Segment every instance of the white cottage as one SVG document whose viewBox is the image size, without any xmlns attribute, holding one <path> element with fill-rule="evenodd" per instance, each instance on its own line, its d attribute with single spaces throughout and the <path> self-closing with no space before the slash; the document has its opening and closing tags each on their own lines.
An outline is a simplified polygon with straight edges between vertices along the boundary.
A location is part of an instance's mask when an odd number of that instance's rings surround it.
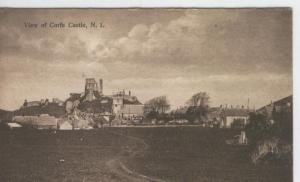
<svg viewBox="0 0 300 182">
<path fill-rule="evenodd" d="M 64 121 L 60 121 L 58 125 L 59 130 L 72 130 L 73 128 L 72 124 L 68 121 L 66 120 Z"/>
<path fill-rule="evenodd" d="M 221 123 L 220 127 L 225 128 L 229 128 L 233 127 L 244 128 L 248 121 L 249 115 L 249 111 L 248 109 L 244 109 L 228 108 L 230 109 L 226 109 L 222 110 L 221 119 Z"/>
</svg>

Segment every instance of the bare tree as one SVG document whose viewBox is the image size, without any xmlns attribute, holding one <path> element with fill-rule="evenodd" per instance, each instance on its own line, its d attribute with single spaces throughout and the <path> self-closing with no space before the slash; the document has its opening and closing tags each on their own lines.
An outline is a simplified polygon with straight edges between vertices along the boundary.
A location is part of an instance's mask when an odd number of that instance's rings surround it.
<svg viewBox="0 0 300 182">
<path fill-rule="evenodd" d="M 148 111 L 155 111 L 160 113 L 164 113 L 170 109 L 170 105 L 166 97 L 167 96 L 158 96 L 160 97 L 156 97 L 150 100 L 145 103 L 145 107 L 146 107 Z"/>
<path fill-rule="evenodd" d="M 209 101 L 210 97 L 209 97 L 208 93 L 204 92 L 200 92 L 195 94 L 185 103 L 189 106 L 196 106 L 207 107 L 209 105 Z"/>
<path fill-rule="evenodd" d="M 202 123 L 206 121 L 207 120 L 207 116 L 209 103 L 209 95 L 205 92 L 199 92 L 195 94 L 186 102 L 188 108 L 186 112 L 186 116 L 189 121 L 193 123 Z"/>
</svg>

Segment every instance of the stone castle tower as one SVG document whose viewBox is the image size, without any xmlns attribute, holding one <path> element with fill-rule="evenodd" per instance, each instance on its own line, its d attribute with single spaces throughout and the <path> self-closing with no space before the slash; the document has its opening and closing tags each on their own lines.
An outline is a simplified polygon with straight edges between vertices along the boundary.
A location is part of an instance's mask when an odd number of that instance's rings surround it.
<svg viewBox="0 0 300 182">
<path fill-rule="evenodd" d="M 102 96 L 103 94 L 103 81 L 101 78 L 99 81 L 99 87 L 98 84 L 94 78 L 88 78 L 86 79 L 85 88 L 85 100 L 91 101 L 96 99 L 96 95 L 98 95 Z"/>
</svg>

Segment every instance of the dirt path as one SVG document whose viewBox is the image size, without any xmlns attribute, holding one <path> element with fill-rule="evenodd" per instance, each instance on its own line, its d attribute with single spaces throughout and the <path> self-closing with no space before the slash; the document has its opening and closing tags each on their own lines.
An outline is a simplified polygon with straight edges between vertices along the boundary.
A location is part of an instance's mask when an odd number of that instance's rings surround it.
<svg viewBox="0 0 300 182">
<path fill-rule="evenodd" d="M 126 179 L 126 181 L 133 182 L 150 182 L 148 181 L 155 182 L 165 182 L 165 181 L 147 176 L 146 176 L 128 168 L 122 161 L 122 159 L 129 157 L 133 157 L 140 154 L 141 153 L 148 149 L 148 144 L 144 142 L 145 141 L 141 139 L 136 137 L 126 135 L 114 132 L 109 132 L 109 133 L 120 136 L 125 137 L 132 141 L 134 141 L 134 145 L 129 147 L 127 146 L 123 151 L 123 149 L 112 159 L 106 162 L 106 164 L 110 170 L 112 172 L 119 177 L 123 178 L 121 179 Z M 127 153 L 127 157 L 126 156 Z"/>
</svg>

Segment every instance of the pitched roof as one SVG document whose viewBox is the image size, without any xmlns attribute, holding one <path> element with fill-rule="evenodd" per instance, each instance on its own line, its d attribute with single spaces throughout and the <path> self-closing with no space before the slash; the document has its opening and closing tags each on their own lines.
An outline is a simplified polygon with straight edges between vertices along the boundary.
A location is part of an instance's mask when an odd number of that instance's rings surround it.
<svg viewBox="0 0 300 182">
<path fill-rule="evenodd" d="M 221 117 L 222 109 L 223 108 L 217 107 L 211 107 L 213 108 L 209 108 L 208 113 L 208 118 L 213 119 L 213 118 L 217 118 Z"/>
<path fill-rule="evenodd" d="M 222 111 L 224 116 L 248 116 L 249 112 L 249 110 L 245 109 L 240 109 L 232 108 L 228 108 L 230 109 L 225 109 Z"/>
<path fill-rule="evenodd" d="M 265 110 L 266 108 L 270 108 L 273 109 L 273 106 L 282 106 L 288 104 L 286 103 L 291 103 L 292 105 L 293 99 L 293 95 L 291 95 L 289 96 L 276 101 L 271 104 L 269 104 L 260 108 L 256 111 L 259 111 L 257 112 Z"/>
<path fill-rule="evenodd" d="M 8 126 L 12 128 L 17 128 L 22 127 L 20 124 L 16 123 L 7 123 Z"/>
<path fill-rule="evenodd" d="M 222 110 L 222 108 L 220 107 L 212 107 L 210 108 L 209 108 L 208 112 L 218 112 Z"/>
<path fill-rule="evenodd" d="M 274 102 L 274 105 L 286 105 L 288 103 L 292 103 L 293 101 L 293 96 L 291 95 L 287 97 L 286 97 Z"/>
<path fill-rule="evenodd" d="M 132 105 L 142 105 L 142 103 L 137 100 L 138 99 L 134 100 L 123 99 L 123 104 Z"/>
</svg>

